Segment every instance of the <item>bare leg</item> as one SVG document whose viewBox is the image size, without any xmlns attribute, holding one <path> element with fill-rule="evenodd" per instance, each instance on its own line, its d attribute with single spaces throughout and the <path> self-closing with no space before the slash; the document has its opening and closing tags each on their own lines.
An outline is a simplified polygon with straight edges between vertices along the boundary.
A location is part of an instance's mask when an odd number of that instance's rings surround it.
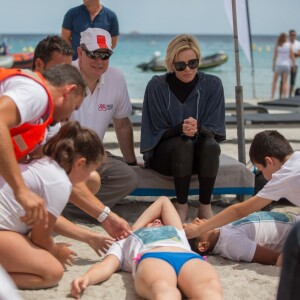
<svg viewBox="0 0 300 300">
<path fill-rule="evenodd" d="M 211 204 L 201 204 L 200 202 L 200 204 L 197 216 L 200 219 L 208 219 L 213 217 L 214 215 L 214 214 L 211 208 Z"/>
<path fill-rule="evenodd" d="M 177 287 L 177 277 L 173 267 L 166 262 L 162 260 L 154 258 L 147 258 L 140 263 L 138 267 L 135 279 L 135 288 L 138 295 L 145 299 L 158 300 L 173 299 L 171 300 L 181 299 L 181 294 Z"/>
<path fill-rule="evenodd" d="M 273 77 L 272 88 L 271 99 L 274 99 L 276 89 L 277 79 L 278 81 L 278 76 L 279 74 L 275 72 L 274 73 Z"/>
<path fill-rule="evenodd" d="M 188 299 L 219 300 L 223 299 L 223 295 L 222 288 L 218 275 L 214 268 L 208 263 L 202 260 L 198 259 L 191 259 L 184 264 L 181 269 L 178 276 L 178 286 Z"/>
<path fill-rule="evenodd" d="M 181 204 L 177 202 L 174 205 L 177 212 L 180 217 L 182 223 L 185 223 L 187 217 L 188 211 L 188 205 L 187 203 L 183 204 Z"/>
<path fill-rule="evenodd" d="M 19 289 L 37 289 L 53 287 L 60 281 L 63 275 L 64 269 L 61 263 L 51 254 L 47 251 L 36 246 L 26 237 L 18 233 L 9 231 L 0 231 L 0 262 L 6 271 L 11 277 Z"/>
<path fill-rule="evenodd" d="M 92 171 L 86 183 L 87 186 L 91 192 L 91 193 L 96 194 L 99 190 L 101 185 L 101 181 L 100 174 L 96 171 Z"/>
<path fill-rule="evenodd" d="M 286 98 L 287 94 L 287 87 L 288 73 L 283 73 L 283 77 L 282 79 L 283 85 L 281 98 Z"/>
</svg>

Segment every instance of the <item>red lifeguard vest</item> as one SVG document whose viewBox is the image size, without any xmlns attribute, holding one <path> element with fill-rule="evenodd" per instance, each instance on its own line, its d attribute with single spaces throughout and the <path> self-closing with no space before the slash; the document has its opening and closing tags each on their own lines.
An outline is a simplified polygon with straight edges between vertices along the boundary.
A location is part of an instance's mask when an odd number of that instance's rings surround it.
<svg viewBox="0 0 300 300">
<path fill-rule="evenodd" d="M 48 96 L 48 115 L 46 120 L 39 124 L 33 124 L 25 123 L 20 126 L 10 129 L 14 150 L 17 160 L 21 159 L 22 157 L 26 155 L 30 152 L 35 149 L 35 147 L 43 141 L 46 131 L 47 126 L 52 123 L 53 109 L 53 101 L 49 91 L 46 86 L 45 81 L 41 74 L 37 72 L 33 72 L 29 70 L 7 69 L 0 68 L 0 82 L 10 77 L 18 75 L 24 76 L 32 79 L 43 86 Z"/>
</svg>

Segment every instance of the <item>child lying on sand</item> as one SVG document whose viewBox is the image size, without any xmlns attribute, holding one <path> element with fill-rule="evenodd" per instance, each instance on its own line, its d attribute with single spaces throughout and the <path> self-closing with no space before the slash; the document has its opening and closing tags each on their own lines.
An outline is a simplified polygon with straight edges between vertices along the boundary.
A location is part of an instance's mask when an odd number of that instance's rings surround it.
<svg viewBox="0 0 300 300">
<path fill-rule="evenodd" d="M 105 281 L 115 272 L 119 270 L 132 272 L 134 277 L 136 291 L 139 296 L 146 299 L 181 299 L 181 291 L 190 299 L 206 299 L 215 300 L 222 299 L 222 288 L 217 274 L 213 267 L 208 263 L 204 261 L 202 257 L 191 250 L 184 232 L 180 218 L 173 205 L 167 197 L 160 197 L 141 215 L 133 226 L 133 233 L 125 239 L 117 242 L 112 245 L 106 254 L 105 258 L 100 263 L 93 266 L 82 276 L 74 280 L 71 285 L 71 293 L 74 298 L 80 299 L 80 294 L 90 285 L 96 284 Z"/>
<path fill-rule="evenodd" d="M 284 244 L 289 232 L 293 227 L 296 222 L 300 220 L 300 216 L 296 216 L 290 213 L 268 212 L 260 211 L 262 212 L 253 213 L 244 218 L 219 228 L 208 231 L 191 240 L 192 248 L 194 247 L 200 254 L 209 253 L 218 255 L 236 261 L 242 261 L 259 263 L 269 265 L 281 265 L 278 260 Z M 186 226 L 200 225 L 206 222 L 206 219 L 201 220 L 197 218 L 190 224 Z"/>
</svg>

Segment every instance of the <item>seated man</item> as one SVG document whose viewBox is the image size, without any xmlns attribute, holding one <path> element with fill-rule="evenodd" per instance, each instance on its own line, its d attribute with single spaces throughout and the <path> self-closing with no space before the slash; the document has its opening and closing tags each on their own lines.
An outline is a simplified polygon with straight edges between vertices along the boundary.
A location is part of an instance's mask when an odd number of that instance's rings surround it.
<svg viewBox="0 0 300 300">
<path fill-rule="evenodd" d="M 300 216 L 296 216 L 290 213 L 268 212 L 263 211 L 250 214 L 246 217 L 234 222 L 216 229 L 211 230 L 199 235 L 194 239 L 190 240 L 193 248 L 201 254 L 208 253 L 215 254 L 236 261 L 242 261 L 259 263 L 269 265 L 281 265 L 278 260 L 284 244 L 289 232 L 295 223 L 300 220 Z M 199 225 L 207 221 L 205 219 L 201 220 L 197 218 L 192 223 Z"/>
<path fill-rule="evenodd" d="M 107 221 L 104 213 L 101 218 L 98 211 L 90 207 L 91 202 L 98 198 L 106 206 L 105 211 L 109 213 L 111 208 L 136 188 L 138 182 L 137 173 L 129 166 L 138 164 L 137 163 L 133 145 L 133 132 L 132 125 L 129 118 L 131 114 L 132 108 L 129 97 L 125 80 L 121 72 L 115 68 L 109 66 L 109 59 L 112 54 L 111 37 L 107 31 L 97 28 L 90 28 L 81 33 L 80 47 L 78 47 L 78 60 L 72 62 L 72 64 L 79 69 L 87 84 L 87 93 L 81 108 L 71 115 L 70 119 L 78 121 L 81 125 L 95 130 L 102 141 L 109 125 L 112 121 L 123 157 L 118 157 L 108 153 L 106 163 L 98 171 L 101 177 L 101 187 L 98 193 L 96 194 L 97 198 L 90 192 L 84 184 L 77 185 L 74 189 L 71 196 L 71 202 L 77 206 L 79 202 L 86 203 L 85 207 L 81 205 L 81 208 L 84 212 L 78 211 L 76 207 L 68 205 L 65 211 L 66 216 L 83 218 L 88 217 L 85 213 L 87 213 L 100 221 L 104 225 Z M 108 234 L 113 234 L 109 230 Z M 108 230 L 107 225 L 104 229 Z"/>
<path fill-rule="evenodd" d="M 50 35 L 39 42 L 35 49 L 33 64 L 32 69 L 41 73 L 45 72 L 49 68 L 54 65 L 65 63 L 67 64 L 71 64 L 72 54 L 72 49 L 59 35 Z M 76 203 L 77 206 L 90 212 L 92 217 L 96 218 L 103 213 L 103 216 L 109 216 L 106 220 L 101 222 L 103 226 L 113 237 L 121 236 L 124 231 L 129 233 L 130 229 L 128 223 L 123 219 L 112 212 L 107 214 L 103 212 L 105 205 L 95 197 L 90 197 L 89 201 L 81 203 L 80 198 Z M 85 185 L 89 188 L 88 194 L 94 194 L 99 190 L 100 182 L 100 178 L 97 172 L 93 171 Z M 60 127 L 60 123 L 55 123 L 48 127 L 47 138 L 48 139 L 57 133 Z M 63 218 L 59 216 L 58 221 L 61 228 L 66 227 L 71 225 Z"/>
</svg>

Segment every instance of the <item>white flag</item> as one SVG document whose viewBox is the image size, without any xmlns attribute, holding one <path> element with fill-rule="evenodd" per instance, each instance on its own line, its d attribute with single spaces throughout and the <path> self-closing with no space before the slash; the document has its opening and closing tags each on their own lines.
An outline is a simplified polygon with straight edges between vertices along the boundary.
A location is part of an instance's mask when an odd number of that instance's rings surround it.
<svg viewBox="0 0 300 300">
<path fill-rule="evenodd" d="M 237 0 L 236 3 L 237 26 L 238 30 L 238 40 L 241 47 L 245 55 L 251 66 L 253 66 L 251 51 L 250 34 L 250 32 L 248 24 L 248 20 L 246 0 Z M 232 2 L 232 0 L 224 0 L 225 9 L 232 28 L 233 30 Z"/>
</svg>

